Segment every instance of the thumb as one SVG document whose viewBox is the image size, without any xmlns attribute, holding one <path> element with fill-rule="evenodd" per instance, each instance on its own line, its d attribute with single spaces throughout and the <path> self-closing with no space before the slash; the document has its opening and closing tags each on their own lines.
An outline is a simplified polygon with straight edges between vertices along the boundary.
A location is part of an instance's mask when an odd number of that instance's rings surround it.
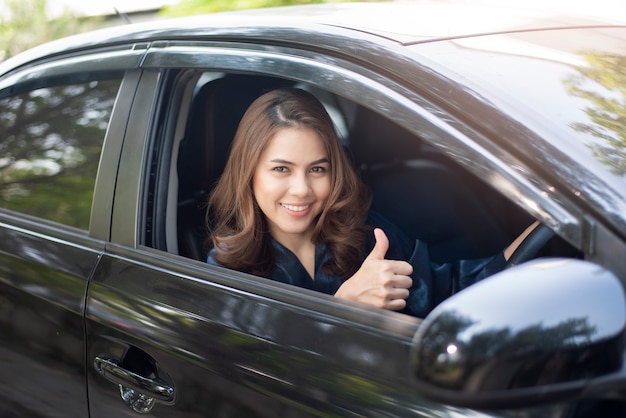
<svg viewBox="0 0 626 418">
<path fill-rule="evenodd" d="M 374 247 L 367 258 L 372 259 L 383 260 L 389 247 L 389 241 L 386 235 L 383 230 L 379 228 L 374 228 L 374 234 L 376 242 Z"/>
</svg>

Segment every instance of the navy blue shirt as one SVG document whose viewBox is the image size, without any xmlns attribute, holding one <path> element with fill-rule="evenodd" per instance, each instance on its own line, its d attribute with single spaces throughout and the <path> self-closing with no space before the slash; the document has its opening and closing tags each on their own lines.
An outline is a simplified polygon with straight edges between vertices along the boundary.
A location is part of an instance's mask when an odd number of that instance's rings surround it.
<svg viewBox="0 0 626 418">
<path fill-rule="evenodd" d="M 462 260 L 451 263 L 438 264 L 431 261 L 428 252 L 428 247 L 424 242 L 411 240 L 394 225 L 375 212 L 369 212 L 367 222 L 370 226 L 382 228 L 389 240 L 390 245 L 385 258 L 408 261 L 413 267 L 412 277 L 413 281 L 406 307 L 402 312 L 423 318 L 438 304 L 446 298 L 476 282 L 500 271 L 505 267 L 505 261 L 503 251 L 492 257 L 472 260 Z M 268 277 L 273 280 L 333 295 L 344 282 L 340 277 L 324 273 L 320 267 L 332 256 L 325 244 L 317 244 L 315 251 L 315 277 L 312 279 L 295 254 L 278 242 L 272 239 L 276 257 L 275 268 Z M 363 261 L 376 244 L 373 232 L 368 245 L 368 250 L 363 256 Z M 207 262 L 214 265 L 219 264 L 212 258 L 215 250 L 211 250 Z"/>
</svg>

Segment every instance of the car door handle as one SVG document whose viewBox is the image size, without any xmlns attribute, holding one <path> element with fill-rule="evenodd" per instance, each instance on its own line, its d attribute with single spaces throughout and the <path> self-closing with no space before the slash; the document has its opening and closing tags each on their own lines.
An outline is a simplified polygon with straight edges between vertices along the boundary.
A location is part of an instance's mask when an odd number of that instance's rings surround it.
<svg viewBox="0 0 626 418">
<path fill-rule="evenodd" d="M 118 359 L 104 355 L 95 356 L 94 363 L 95 369 L 108 380 L 114 383 L 134 389 L 157 400 L 167 404 L 174 404 L 175 396 L 175 388 L 161 379 L 157 378 L 149 378 L 142 376 L 123 367 Z"/>
</svg>

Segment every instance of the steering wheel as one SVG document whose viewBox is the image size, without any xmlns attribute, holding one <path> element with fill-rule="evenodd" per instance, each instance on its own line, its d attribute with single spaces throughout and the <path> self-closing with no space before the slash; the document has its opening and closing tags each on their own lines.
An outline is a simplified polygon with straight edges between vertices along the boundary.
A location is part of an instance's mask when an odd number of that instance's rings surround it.
<svg viewBox="0 0 626 418">
<path fill-rule="evenodd" d="M 534 258 L 539 252 L 555 234 L 551 229 L 543 224 L 539 224 L 520 244 L 507 261 L 504 268 L 510 268 L 530 260 Z"/>
</svg>

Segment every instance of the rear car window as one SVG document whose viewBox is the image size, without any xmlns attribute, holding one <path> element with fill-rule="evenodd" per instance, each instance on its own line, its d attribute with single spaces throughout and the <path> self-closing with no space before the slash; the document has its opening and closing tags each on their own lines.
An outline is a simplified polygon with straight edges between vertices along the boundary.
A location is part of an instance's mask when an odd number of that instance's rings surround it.
<svg viewBox="0 0 626 418">
<path fill-rule="evenodd" d="M 78 81 L 57 82 L 47 86 L 39 83 L 31 89 L 21 89 L 16 93 L 9 96 L 3 95 L 0 99 L 0 203 L 3 208 L 43 218 L 63 224 L 83 229 L 88 229 L 97 170 L 104 139 L 121 82 L 121 78 L 111 79 L 88 79 L 80 76 Z"/>
</svg>

